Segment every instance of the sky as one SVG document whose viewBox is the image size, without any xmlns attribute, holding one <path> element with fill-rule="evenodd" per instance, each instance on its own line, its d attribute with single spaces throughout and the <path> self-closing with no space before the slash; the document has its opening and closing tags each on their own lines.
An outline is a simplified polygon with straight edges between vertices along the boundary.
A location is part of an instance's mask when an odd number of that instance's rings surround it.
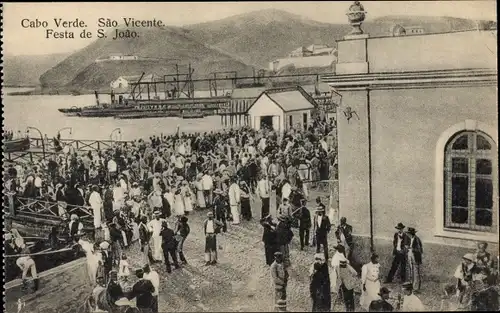
<svg viewBox="0 0 500 313">
<path fill-rule="evenodd" d="M 152 2 L 130 3 L 118 2 L 108 3 L 104 2 L 96 3 L 85 2 L 61 3 L 48 2 L 44 3 L 3 3 L 3 52 L 8 55 L 37 55 L 57 53 L 68 53 L 83 48 L 94 40 L 98 28 L 97 24 L 98 18 L 108 18 L 120 21 L 122 18 L 153 19 L 162 20 L 165 25 L 180 26 L 216 20 L 235 15 L 253 11 L 272 8 L 287 11 L 316 21 L 330 23 L 347 23 L 345 12 L 353 1 L 343 2 L 311 2 L 174 2 L 164 3 Z M 496 1 L 362 1 L 367 15 L 366 21 L 379 17 L 390 15 L 447 16 L 474 19 L 496 20 Z M 83 29 L 76 29 L 74 39 L 60 39 L 46 38 L 46 32 L 49 27 L 57 31 L 65 30 L 61 28 L 56 29 L 54 20 L 59 18 L 70 20 L 81 19 L 86 25 L 86 29 L 93 33 L 94 38 L 80 39 L 79 34 Z M 47 21 L 49 25 L 47 28 L 40 27 L 36 28 L 22 27 L 22 21 L 27 19 L 33 21 Z"/>
</svg>

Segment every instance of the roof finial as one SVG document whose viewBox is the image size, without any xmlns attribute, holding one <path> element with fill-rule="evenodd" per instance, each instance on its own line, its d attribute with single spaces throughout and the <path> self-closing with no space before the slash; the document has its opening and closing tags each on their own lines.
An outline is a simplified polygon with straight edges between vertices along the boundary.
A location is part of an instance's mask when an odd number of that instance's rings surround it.
<svg viewBox="0 0 500 313">
<path fill-rule="evenodd" d="M 364 9 L 363 5 L 358 1 L 354 1 L 354 3 L 349 7 L 349 11 L 346 14 L 348 17 L 349 22 L 353 28 L 349 35 L 359 35 L 364 33 L 362 29 L 361 30 L 361 25 L 364 20 L 367 13 Z"/>
</svg>

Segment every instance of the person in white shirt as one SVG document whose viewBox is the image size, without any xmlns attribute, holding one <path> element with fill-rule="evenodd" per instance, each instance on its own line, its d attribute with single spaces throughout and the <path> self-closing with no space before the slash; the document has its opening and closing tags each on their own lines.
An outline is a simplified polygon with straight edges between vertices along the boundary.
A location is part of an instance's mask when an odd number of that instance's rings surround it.
<svg viewBox="0 0 500 313">
<path fill-rule="evenodd" d="M 133 182 L 135 183 L 132 183 L 132 187 L 129 194 L 130 197 L 140 196 L 141 194 L 141 190 L 137 182 Z"/>
<path fill-rule="evenodd" d="M 118 278 L 122 279 L 123 281 L 127 281 L 129 276 L 130 276 L 130 267 L 128 262 L 127 257 L 124 253 L 122 253 L 120 261 L 119 260 Z"/>
<path fill-rule="evenodd" d="M 112 182 L 116 179 L 117 175 L 117 163 L 112 159 L 110 159 L 107 164 L 107 167 L 109 175 L 109 180 Z"/>
<path fill-rule="evenodd" d="M 206 266 L 211 265 L 215 265 L 217 262 L 217 243 L 216 236 L 220 228 L 224 226 L 218 220 L 214 220 L 214 216 L 213 212 L 207 212 L 207 218 L 204 222 L 204 233 L 206 238 L 205 243 L 205 256 Z"/>
<path fill-rule="evenodd" d="M 152 293 L 154 300 L 153 304 L 152 305 L 153 309 L 153 313 L 157 313 L 158 311 L 158 301 L 160 282 L 160 277 L 158 273 L 147 264 L 143 267 L 144 273 L 143 279 L 145 279 L 151 281 L 151 282 L 154 287 L 154 292 Z"/>
<path fill-rule="evenodd" d="M 263 218 L 269 215 L 270 209 L 270 198 L 271 188 L 270 183 L 266 175 L 262 175 L 257 185 L 257 194 L 260 196 L 262 204 L 261 211 L 261 218 Z"/>
<path fill-rule="evenodd" d="M 115 185 L 115 186 L 113 189 L 113 211 L 121 209 L 124 205 L 125 201 L 125 195 L 121 186 L 119 182 L 118 181 Z"/>
<path fill-rule="evenodd" d="M 91 286 L 95 286 L 97 282 L 97 274 L 98 264 L 100 259 L 100 255 L 95 253 L 94 246 L 91 242 L 87 241 L 82 238 L 78 236 L 78 241 L 77 242 L 85 253 L 87 261 L 87 272 L 88 276 Z"/>
<path fill-rule="evenodd" d="M 160 234 L 162 227 L 162 223 L 164 220 L 159 218 L 161 213 L 159 211 L 155 211 L 154 214 L 155 218 L 150 221 L 147 225 L 151 233 L 152 249 L 152 254 L 154 261 L 161 262 L 163 257 L 162 242 L 162 238 Z"/>
<path fill-rule="evenodd" d="M 16 265 L 21 269 L 22 273 L 22 280 L 23 288 L 27 288 L 27 276 L 28 272 L 30 272 L 35 284 L 35 290 L 37 290 L 39 285 L 39 281 L 37 273 L 36 265 L 33 259 L 31 258 L 29 249 L 24 243 L 20 248 L 22 249 L 20 253 L 24 256 L 19 257 L 16 261 Z"/>
<path fill-rule="evenodd" d="M 93 210 L 94 222 L 94 228 L 97 229 L 101 228 L 101 223 L 102 221 L 101 216 L 102 216 L 101 212 L 103 204 L 103 201 L 99 192 L 99 190 L 98 186 L 93 185 L 95 186 L 92 186 L 92 192 L 90 195 L 89 200 L 88 200 L 90 205 Z"/>
<path fill-rule="evenodd" d="M 240 211 L 241 195 L 241 191 L 239 185 L 237 184 L 235 179 L 233 179 L 228 192 L 230 209 L 233 220 L 232 224 L 237 226 L 240 222 Z"/>
<path fill-rule="evenodd" d="M 211 207 L 212 205 L 212 191 L 214 186 L 212 177 L 209 174 L 208 170 L 207 169 L 202 177 L 202 184 L 203 192 L 205 199 L 205 203 L 207 207 Z"/>
<path fill-rule="evenodd" d="M 282 200 L 286 198 L 287 200 L 288 198 L 289 200 L 292 189 L 292 188 L 288 180 L 286 178 L 282 187 Z"/>
<path fill-rule="evenodd" d="M 171 209 L 172 212 L 174 208 L 175 198 L 174 191 L 173 193 L 172 189 L 167 187 L 166 190 L 165 194 L 163 196 L 167 201 Z"/>
<path fill-rule="evenodd" d="M 402 285 L 404 293 L 402 308 L 402 312 L 409 312 L 426 311 L 425 307 L 422 303 L 420 299 L 414 294 L 413 293 L 413 283 L 411 282 L 406 282 Z"/>
<path fill-rule="evenodd" d="M 367 312 L 369 309 L 369 307 L 372 301 L 380 299 L 378 294 L 381 286 L 380 279 L 380 265 L 378 262 L 379 258 L 377 254 L 372 254 L 371 258 L 371 262 L 363 265 L 362 270 L 361 285 L 362 289 L 362 294 L 360 300 L 360 304 Z"/>
<path fill-rule="evenodd" d="M 70 218 L 71 220 L 68 226 L 70 238 L 73 238 L 75 241 L 78 237 L 76 236 L 81 236 L 83 233 L 83 224 L 79 221 L 79 217 L 75 214 L 72 214 Z"/>
<path fill-rule="evenodd" d="M 125 180 L 125 175 L 121 174 L 119 176 L 119 180 L 120 186 L 122 189 L 124 194 L 128 194 L 129 190 L 129 188 L 126 178 Z"/>
</svg>

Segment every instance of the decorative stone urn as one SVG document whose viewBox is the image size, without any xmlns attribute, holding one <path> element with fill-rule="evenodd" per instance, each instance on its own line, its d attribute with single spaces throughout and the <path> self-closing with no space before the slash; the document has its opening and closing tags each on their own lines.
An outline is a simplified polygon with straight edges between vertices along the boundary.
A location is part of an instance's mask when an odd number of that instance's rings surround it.
<svg viewBox="0 0 500 313">
<path fill-rule="evenodd" d="M 353 28 L 349 35 L 359 35 L 364 33 L 362 29 L 361 30 L 361 25 L 364 20 L 367 13 L 364 9 L 363 5 L 358 1 L 354 1 L 354 3 L 349 7 L 349 11 L 346 14 L 348 18 L 349 22 Z"/>
</svg>

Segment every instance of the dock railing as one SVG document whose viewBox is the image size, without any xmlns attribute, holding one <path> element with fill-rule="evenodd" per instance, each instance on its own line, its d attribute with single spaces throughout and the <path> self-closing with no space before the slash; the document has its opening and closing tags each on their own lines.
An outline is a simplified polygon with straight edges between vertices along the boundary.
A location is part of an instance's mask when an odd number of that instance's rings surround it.
<svg viewBox="0 0 500 313">
<path fill-rule="evenodd" d="M 80 206 L 65 204 L 58 202 L 30 198 L 20 197 L 13 193 L 8 193 L 6 194 L 8 201 L 8 213 L 14 216 L 29 216 L 39 218 L 43 218 L 55 220 L 63 220 L 70 217 L 73 213 L 77 215 L 83 223 L 92 223 L 93 217 L 92 208 L 88 206 Z"/>
<path fill-rule="evenodd" d="M 111 148 L 117 144 L 127 144 L 132 141 L 114 140 L 97 140 L 75 139 L 60 139 L 59 141 L 61 148 L 69 146 L 78 151 L 98 151 Z M 47 151 L 51 150 L 54 151 L 55 145 L 54 139 L 30 138 L 30 142 L 31 148 L 36 149 L 41 149 L 43 145 L 41 144 L 43 140 Z"/>
</svg>

